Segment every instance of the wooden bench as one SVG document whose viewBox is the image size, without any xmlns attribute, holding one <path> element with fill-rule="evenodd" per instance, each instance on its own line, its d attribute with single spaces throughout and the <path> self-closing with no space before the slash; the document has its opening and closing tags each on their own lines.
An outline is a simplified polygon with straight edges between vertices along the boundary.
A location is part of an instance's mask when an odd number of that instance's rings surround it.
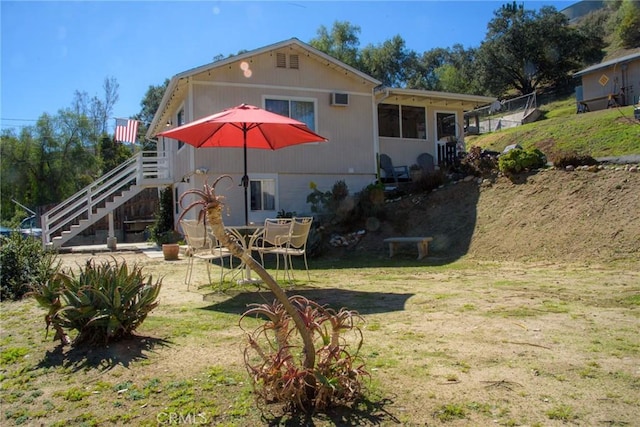
<svg viewBox="0 0 640 427">
<path fill-rule="evenodd" d="M 389 243 L 389 256 L 393 257 L 396 252 L 398 245 L 402 243 L 417 243 L 418 253 L 418 260 L 422 259 L 428 255 L 428 244 L 434 239 L 431 237 L 392 237 L 384 239 L 384 243 Z"/>
</svg>

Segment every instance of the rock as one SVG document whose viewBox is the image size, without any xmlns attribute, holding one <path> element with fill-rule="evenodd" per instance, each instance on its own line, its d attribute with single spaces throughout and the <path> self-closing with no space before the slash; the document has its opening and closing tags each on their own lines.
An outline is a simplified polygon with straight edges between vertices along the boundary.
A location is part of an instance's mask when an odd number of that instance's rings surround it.
<svg viewBox="0 0 640 427">
<path fill-rule="evenodd" d="M 567 165 L 565 168 L 566 171 L 574 171 L 575 169 L 576 168 L 572 165 Z"/>
</svg>

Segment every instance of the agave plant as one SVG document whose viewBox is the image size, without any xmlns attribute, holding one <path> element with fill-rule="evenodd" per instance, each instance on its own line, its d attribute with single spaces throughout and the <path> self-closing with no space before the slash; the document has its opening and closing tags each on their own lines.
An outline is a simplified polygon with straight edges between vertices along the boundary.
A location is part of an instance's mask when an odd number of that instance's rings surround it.
<svg viewBox="0 0 640 427">
<path fill-rule="evenodd" d="M 87 343 L 92 344 L 102 344 L 129 336 L 146 318 L 149 312 L 157 306 L 157 299 L 161 286 L 161 280 L 154 282 L 152 276 L 145 277 L 140 266 L 136 265 L 129 267 L 126 262 L 119 263 L 114 259 L 113 262 L 105 261 L 100 264 L 90 261 L 77 273 L 70 269 L 61 271 L 45 283 L 35 286 L 31 294 L 48 312 L 45 317 L 47 328 L 52 327 L 56 332 L 54 339 L 60 339 L 64 345 L 70 342 L 67 331 L 74 330 L 78 332 L 73 344 Z"/>
</svg>

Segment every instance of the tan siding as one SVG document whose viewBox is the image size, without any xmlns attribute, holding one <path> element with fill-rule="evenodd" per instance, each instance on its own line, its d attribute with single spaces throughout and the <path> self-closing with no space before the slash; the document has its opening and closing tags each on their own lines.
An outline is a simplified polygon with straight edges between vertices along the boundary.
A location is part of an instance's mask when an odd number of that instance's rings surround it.
<svg viewBox="0 0 640 427">
<path fill-rule="evenodd" d="M 588 100 L 596 98 L 606 97 L 619 94 L 623 82 L 622 77 L 622 66 L 613 66 L 606 68 L 597 70 L 591 73 L 582 76 L 583 96 L 584 100 Z M 640 60 L 626 63 L 626 80 L 624 83 L 627 87 L 627 91 L 625 94 L 627 106 L 637 101 L 640 94 Z M 591 110 L 603 109 L 607 107 L 608 100 L 606 98 L 599 101 L 588 103 Z M 609 81 L 604 85 L 600 84 L 600 80 L 602 76 L 606 76 Z"/>
<path fill-rule="evenodd" d="M 310 210 L 305 199 L 310 192 L 309 183 L 314 180 L 321 191 L 329 191 L 338 179 L 346 182 L 352 194 L 360 191 L 375 180 L 376 166 L 377 131 L 374 127 L 377 120 L 377 111 L 373 101 L 374 83 L 331 62 L 307 53 L 307 50 L 295 47 L 259 53 L 242 61 L 236 61 L 185 77 L 178 83 L 175 98 L 171 98 L 168 105 L 174 115 L 183 102 L 188 122 L 243 103 L 264 107 L 264 100 L 271 97 L 314 101 L 316 110 L 316 132 L 328 138 L 329 142 L 296 146 L 274 151 L 249 149 L 247 155 L 247 167 L 250 178 L 259 175 L 277 176 L 278 208 L 307 214 Z M 225 196 L 230 215 L 224 219 L 226 224 L 241 224 L 244 220 L 244 203 L 243 188 L 239 186 L 243 171 L 243 150 L 239 148 L 195 148 L 188 146 L 174 154 L 174 177 L 177 182 L 198 168 L 207 168 L 210 179 L 229 173 L 234 182 L 221 181 L 217 193 Z M 434 137 L 434 107 L 429 99 L 411 96 L 397 102 L 427 107 L 427 140 L 404 140 L 380 138 L 380 151 L 389 154 L 396 163 L 410 165 L 416 162 L 417 155 L 425 151 L 436 157 Z M 349 106 L 331 106 L 330 101 L 333 92 L 347 93 L 349 97 Z M 202 185 L 203 176 L 192 176 L 187 184 L 196 188 Z M 284 58 L 277 64 L 277 53 L 285 54 Z M 291 54 L 298 55 L 292 69 Z M 390 97 L 386 102 L 394 103 Z M 459 120 L 463 117 L 459 110 Z"/>
</svg>

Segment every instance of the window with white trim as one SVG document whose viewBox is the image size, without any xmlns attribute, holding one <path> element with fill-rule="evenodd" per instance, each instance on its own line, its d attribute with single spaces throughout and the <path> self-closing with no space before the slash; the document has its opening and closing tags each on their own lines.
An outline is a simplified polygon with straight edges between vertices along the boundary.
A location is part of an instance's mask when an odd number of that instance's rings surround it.
<svg viewBox="0 0 640 427">
<path fill-rule="evenodd" d="M 385 104 L 383 103 L 378 105 L 378 122 L 379 136 L 412 139 L 426 139 L 426 112 L 424 107 L 409 106 L 405 105 Z"/>
<path fill-rule="evenodd" d="M 291 99 L 283 98 L 278 99 L 274 98 L 267 98 L 265 101 L 265 110 L 288 117 L 305 123 L 311 130 L 315 131 L 315 102 L 310 100 Z"/>
<path fill-rule="evenodd" d="M 268 179 L 251 179 L 249 183 L 250 187 L 250 211 L 276 211 L 276 206 L 275 202 L 276 198 L 276 186 L 275 179 Z"/>
</svg>

